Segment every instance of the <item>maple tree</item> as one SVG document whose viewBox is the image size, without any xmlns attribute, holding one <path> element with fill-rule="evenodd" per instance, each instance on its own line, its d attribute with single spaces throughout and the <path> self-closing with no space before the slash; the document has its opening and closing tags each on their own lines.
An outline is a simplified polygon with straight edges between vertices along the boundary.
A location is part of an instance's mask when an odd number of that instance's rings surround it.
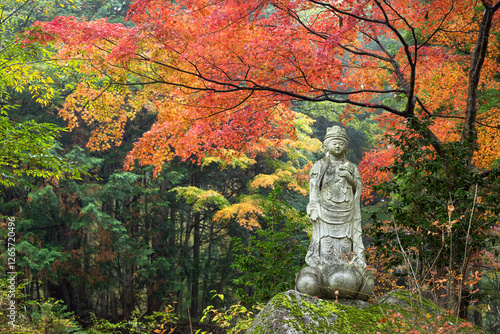
<svg viewBox="0 0 500 334">
<path fill-rule="evenodd" d="M 148 0 L 137 0 L 131 6 L 126 18 L 136 24 L 132 29 L 101 20 L 88 22 L 69 17 L 59 17 L 51 22 L 38 24 L 39 37 L 65 43 L 59 56 L 88 60 L 81 68 L 85 71 L 102 74 L 103 86 L 82 84 L 67 102 L 62 114 L 76 127 L 78 117 L 87 122 L 101 121 L 104 127 L 90 144 L 99 147 L 100 141 L 119 141 L 120 125 L 142 107 L 154 108 L 159 113 L 158 121 L 138 142 L 129 157 L 128 166 L 137 158 L 143 163 L 159 166 L 174 153 L 184 158 L 214 153 L 229 156 L 232 151 L 245 151 L 252 144 L 262 144 L 262 138 L 280 139 L 290 126 L 288 107 L 292 99 L 346 103 L 345 116 L 362 108 L 389 112 L 379 121 L 388 126 L 401 126 L 405 118 L 431 118 L 435 121 L 425 134 L 434 139 L 432 146 L 442 153 L 442 142 L 458 138 L 464 143 L 470 143 L 469 164 L 476 149 L 479 89 L 498 89 L 493 75 L 497 69 L 498 42 L 490 37 L 494 30 L 499 3 L 472 1 L 440 0 L 416 3 L 359 0 L 335 3 L 316 1 L 181 1 L 170 3 Z M 124 87 L 142 87 L 128 110 L 121 109 Z M 491 128 L 480 127 L 480 136 L 492 132 Z M 455 124 L 463 128 L 454 134 L 448 134 Z M 498 156 L 490 148 L 484 148 L 490 152 L 489 162 Z M 93 99 L 94 107 L 78 112 Z M 478 165 L 483 158 L 477 155 Z"/>
</svg>

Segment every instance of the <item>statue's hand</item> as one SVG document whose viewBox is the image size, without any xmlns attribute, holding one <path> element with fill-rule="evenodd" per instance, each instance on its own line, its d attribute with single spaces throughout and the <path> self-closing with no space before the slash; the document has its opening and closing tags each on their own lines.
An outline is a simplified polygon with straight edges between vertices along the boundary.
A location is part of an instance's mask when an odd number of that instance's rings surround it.
<svg viewBox="0 0 500 334">
<path fill-rule="evenodd" d="M 344 166 L 340 166 L 338 171 L 338 175 L 341 177 L 344 177 L 352 186 L 356 185 L 354 183 L 354 179 L 352 173 L 352 171 L 348 168 Z"/>
<path fill-rule="evenodd" d="M 312 221 L 316 221 L 318 218 L 319 217 L 318 212 L 316 209 L 313 209 L 310 213 L 310 215 L 309 216 Z"/>
<path fill-rule="evenodd" d="M 340 167 L 339 165 L 338 171 L 340 176 L 347 177 L 352 176 L 353 171 L 347 166 L 341 165 Z"/>
<path fill-rule="evenodd" d="M 338 171 L 339 176 L 349 178 L 347 177 L 351 177 L 350 173 L 346 170 L 342 169 L 339 169 L 339 173 Z"/>
<path fill-rule="evenodd" d="M 339 170 L 338 174 L 340 177 L 344 177 L 347 181 L 348 182 L 352 185 L 354 185 L 354 179 L 352 175 L 349 171 L 345 170 Z"/>
</svg>

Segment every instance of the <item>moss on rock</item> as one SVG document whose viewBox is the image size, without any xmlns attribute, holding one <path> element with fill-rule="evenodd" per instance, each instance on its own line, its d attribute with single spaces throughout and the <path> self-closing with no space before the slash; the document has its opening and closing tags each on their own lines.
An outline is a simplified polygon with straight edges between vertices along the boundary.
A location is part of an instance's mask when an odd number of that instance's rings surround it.
<svg viewBox="0 0 500 334">
<path fill-rule="evenodd" d="M 430 333 L 434 332 L 447 333 L 483 333 L 480 329 L 472 327 L 470 323 L 459 321 L 453 317 L 446 316 L 446 312 L 429 301 L 402 291 L 395 291 L 385 296 L 378 304 L 365 305 L 369 307 L 349 306 L 334 301 L 320 299 L 291 290 L 275 296 L 259 313 L 246 333 L 251 334 L 276 334 L 323 333 L 327 334 L 372 333 Z"/>
</svg>

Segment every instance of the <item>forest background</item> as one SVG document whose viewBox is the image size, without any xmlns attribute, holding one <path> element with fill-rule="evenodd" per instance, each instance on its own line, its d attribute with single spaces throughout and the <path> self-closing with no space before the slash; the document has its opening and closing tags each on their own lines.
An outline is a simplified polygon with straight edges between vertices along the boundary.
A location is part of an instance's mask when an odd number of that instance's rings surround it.
<svg viewBox="0 0 500 334">
<path fill-rule="evenodd" d="M 497 13 L 500 3 L 475 1 L 380 2 L 372 1 L 323 2 L 319 1 L 134 1 L 75 1 L 61 2 L 8 0 L 0 5 L 1 44 L 0 89 L 2 146 L 0 150 L 2 234 L 2 330 L 13 331 L 8 323 L 9 259 L 15 258 L 17 321 L 19 332 L 137 333 L 186 328 L 189 333 L 207 309 L 220 327 L 234 326 L 236 315 L 246 317 L 248 310 L 293 287 L 295 275 L 303 265 L 310 227 L 305 213 L 309 167 L 324 154 L 321 143 L 328 126 L 344 124 L 350 137 L 348 158 L 359 166 L 364 181 L 363 214 L 368 264 L 376 271 L 377 288 L 373 300 L 398 286 L 433 301 L 451 313 L 496 334 L 499 330 L 500 305 L 498 199 L 499 174 L 498 107 L 499 40 Z M 15 250 L 12 254 L 9 239 L 15 234 Z"/>
</svg>

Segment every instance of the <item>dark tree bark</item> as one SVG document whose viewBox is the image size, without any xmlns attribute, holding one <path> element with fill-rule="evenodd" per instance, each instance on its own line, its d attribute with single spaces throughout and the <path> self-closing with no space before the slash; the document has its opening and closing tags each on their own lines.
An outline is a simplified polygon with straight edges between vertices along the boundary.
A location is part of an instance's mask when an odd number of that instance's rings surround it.
<svg viewBox="0 0 500 334">
<path fill-rule="evenodd" d="M 461 137 L 461 143 L 467 147 L 468 151 L 466 164 L 468 168 L 471 168 L 472 158 L 477 145 L 476 121 L 477 117 L 477 102 L 478 98 L 479 82 L 481 75 L 481 71 L 486 57 L 493 17 L 500 7 L 500 1 L 497 1 L 494 5 L 490 5 L 483 1 L 485 8 L 479 27 L 478 35 L 471 59 L 470 64 L 468 90 L 464 126 Z"/>
<path fill-rule="evenodd" d="M 198 317 L 199 299 L 199 287 L 200 265 L 200 225 L 198 222 L 193 229 L 193 263 L 191 289 L 191 307 L 190 309 L 191 317 L 195 319 Z"/>
</svg>

